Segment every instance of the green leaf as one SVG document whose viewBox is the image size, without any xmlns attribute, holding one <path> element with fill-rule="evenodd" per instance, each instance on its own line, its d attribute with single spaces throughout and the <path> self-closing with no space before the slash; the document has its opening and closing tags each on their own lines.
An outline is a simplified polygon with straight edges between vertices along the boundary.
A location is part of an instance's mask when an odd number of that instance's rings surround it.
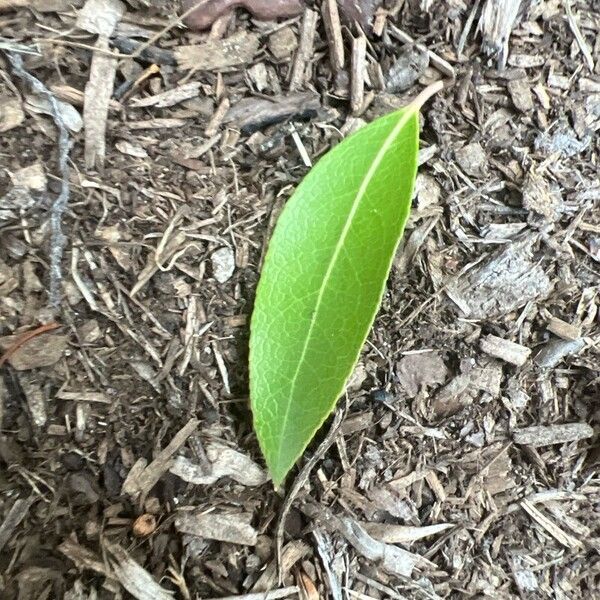
<svg viewBox="0 0 600 600">
<path fill-rule="evenodd" d="M 409 213 L 418 157 L 419 105 L 414 103 L 405 108 L 376 120 L 336 146 L 319 161 L 303 180 L 281 214 L 270 242 L 259 283 L 251 325 L 250 352 L 250 395 L 256 433 L 275 485 L 279 485 L 333 409 L 357 361 L 380 304 L 393 258 Z"/>
</svg>

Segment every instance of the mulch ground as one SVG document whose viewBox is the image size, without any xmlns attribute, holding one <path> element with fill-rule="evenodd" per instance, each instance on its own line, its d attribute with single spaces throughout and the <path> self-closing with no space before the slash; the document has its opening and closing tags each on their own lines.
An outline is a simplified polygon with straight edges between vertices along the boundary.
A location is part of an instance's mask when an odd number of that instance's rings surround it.
<svg viewBox="0 0 600 600">
<path fill-rule="evenodd" d="M 573 2 L 395 0 L 203 2 L 203 12 L 180 18 L 193 3 L 104 0 L 0 0 L 0 595 L 5 599 L 211 598 L 491 598 L 593 598 L 600 586 L 599 320 L 600 258 L 600 7 L 594 0 Z M 332 146 L 372 119 L 405 104 L 427 85 L 442 78 L 446 87 L 423 108 L 419 173 L 411 218 L 392 270 L 381 309 L 337 414 L 312 443 L 283 490 L 273 491 L 254 436 L 248 403 L 247 352 L 249 319 L 264 250 L 281 208 L 312 164 Z"/>
</svg>

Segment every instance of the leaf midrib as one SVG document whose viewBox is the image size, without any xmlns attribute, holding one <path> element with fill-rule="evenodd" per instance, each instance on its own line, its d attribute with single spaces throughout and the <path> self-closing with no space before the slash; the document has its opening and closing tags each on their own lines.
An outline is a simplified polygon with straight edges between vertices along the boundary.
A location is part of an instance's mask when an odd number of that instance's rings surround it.
<svg viewBox="0 0 600 600">
<path fill-rule="evenodd" d="M 291 382 L 291 387 L 282 423 L 281 432 L 277 453 L 277 465 L 280 460 L 282 447 L 286 437 L 285 433 L 289 418 L 297 380 L 307 352 L 323 298 L 331 275 L 336 264 L 357 211 L 369 185 L 389 148 L 412 116 L 418 111 L 418 107 L 409 104 L 404 110 L 398 122 L 384 141 L 362 181 L 346 220 L 339 240 L 334 249 L 317 296 L 315 307 L 312 312 L 309 326 L 298 364 Z"/>
</svg>

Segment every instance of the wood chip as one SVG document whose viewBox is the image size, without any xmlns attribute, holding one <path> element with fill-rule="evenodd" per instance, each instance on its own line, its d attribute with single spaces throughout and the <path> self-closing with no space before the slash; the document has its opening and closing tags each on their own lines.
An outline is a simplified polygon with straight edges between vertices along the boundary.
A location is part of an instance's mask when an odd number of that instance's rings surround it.
<svg viewBox="0 0 600 600">
<path fill-rule="evenodd" d="M 198 419 L 193 418 L 175 435 L 171 441 L 156 457 L 152 462 L 143 468 L 139 466 L 135 469 L 131 470 L 123 484 L 122 493 L 127 494 L 134 497 L 140 495 L 145 496 L 154 486 L 171 466 L 172 459 L 175 454 L 186 441 L 189 436 L 193 433 L 199 423 Z"/>
<path fill-rule="evenodd" d="M 282 551 L 281 560 L 281 571 L 288 574 L 296 564 L 310 553 L 310 547 L 304 542 L 300 540 L 293 540 L 286 544 Z M 278 578 L 278 566 L 276 560 L 272 560 L 260 576 L 251 589 L 252 592 L 257 592 L 264 593 L 276 586 Z"/>
<path fill-rule="evenodd" d="M 448 287 L 448 296 L 469 316 L 476 319 L 491 318 L 507 314 L 533 300 L 547 296 L 552 289 L 552 282 L 539 263 L 533 261 L 533 247 L 536 237 L 525 237 L 492 254 L 482 263 L 473 269 L 456 284 L 452 283 Z"/>
<path fill-rule="evenodd" d="M 487 0 L 483 8 L 478 25 L 478 31 L 480 31 L 482 36 L 482 49 L 488 54 L 496 55 L 498 58 L 498 69 L 504 69 L 509 52 L 509 39 L 519 11 L 521 0 Z"/>
<path fill-rule="evenodd" d="M 445 523 L 427 526 L 417 527 L 398 525 L 387 523 L 377 523 L 363 522 L 361 525 L 367 533 L 380 542 L 395 544 L 409 543 L 429 536 L 436 535 L 455 526 L 450 523 Z"/>
<path fill-rule="evenodd" d="M 433 566 L 429 562 L 418 555 L 407 551 L 393 545 L 377 541 L 366 532 L 359 523 L 344 517 L 340 522 L 340 532 L 355 549 L 360 554 L 368 560 L 380 562 L 384 570 L 391 574 L 407 577 L 411 577 L 415 567 Z"/>
<path fill-rule="evenodd" d="M 277 600 L 281 598 L 285 598 L 299 593 L 301 589 L 297 586 L 290 586 L 284 588 L 268 590 L 269 591 L 232 596 L 222 596 L 213 598 L 207 600 Z"/>
<path fill-rule="evenodd" d="M 360 113 L 363 107 L 364 99 L 364 87 L 366 67 L 366 38 L 364 34 L 352 39 L 351 74 L 350 103 L 352 112 L 356 115 Z"/>
<path fill-rule="evenodd" d="M 125 4 L 119 0 L 87 0 L 85 5 L 78 13 L 76 27 L 97 35 L 108 38 L 112 35 L 116 26 L 121 19 L 125 11 Z"/>
<path fill-rule="evenodd" d="M 329 45 L 331 65 L 334 72 L 342 71 L 345 63 L 344 48 L 337 2 L 336 0 L 323 0 L 321 7 L 321 12 Z"/>
<path fill-rule="evenodd" d="M 117 66 L 117 60 L 106 55 L 109 48 L 107 37 L 100 36 L 95 45 L 97 52 L 93 53 L 89 80 L 86 85 L 83 118 L 85 130 L 85 163 L 87 169 L 102 169 L 104 165 L 106 144 L 105 140 L 108 109 L 113 90 Z"/>
<path fill-rule="evenodd" d="M 265 127 L 291 119 L 306 120 L 317 116 L 320 106 L 319 96 L 309 92 L 300 92 L 284 96 L 277 96 L 270 99 L 256 98 L 245 98 L 230 108 L 225 118 L 224 122 L 240 129 L 243 134 L 250 134 Z"/>
<path fill-rule="evenodd" d="M 216 20 L 225 16 L 236 6 L 243 6 L 257 19 L 273 21 L 279 18 L 289 18 L 298 15 L 302 12 L 303 0 L 205 0 L 201 3 L 197 0 L 184 0 L 181 7 L 186 11 L 198 5 L 197 9 L 191 12 L 184 21 L 190 28 L 201 30 L 210 27 Z"/>
<path fill-rule="evenodd" d="M 512 80 L 507 83 L 507 88 L 513 103 L 517 109 L 525 114 L 529 114 L 534 108 L 533 97 L 531 92 L 531 88 L 528 82 L 522 79 L 515 80 Z"/>
<path fill-rule="evenodd" d="M 582 351 L 587 345 L 585 338 L 580 338 L 572 341 L 561 339 L 554 339 L 548 342 L 535 356 L 534 361 L 537 365 L 543 368 L 554 368 L 565 358 L 569 356 L 574 355 Z"/>
<path fill-rule="evenodd" d="M 571 423 L 565 424 L 542 426 L 533 426 L 516 430 L 513 434 L 514 443 L 529 445 L 535 448 L 556 444 L 559 444 L 587 439 L 593 436 L 594 432 L 593 428 L 589 425 L 584 423 Z"/>
<path fill-rule="evenodd" d="M 481 339 L 480 346 L 483 352 L 517 366 L 521 366 L 526 363 L 531 353 L 531 349 L 510 341 L 491 334 Z"/>
<path fill-rule="evenodd" d="M 29 498 L 16 500 L 8 511 L 0 527 L 0 548 L 6 551 L 8 550 L 8 544 L 12 537 L 13 533 L 18 526 L 28 513 L 30 508 L 35 501 L 35 496 L 30 496 Z"/>
<path fill-rule="evenodd" d="M 405 91 L 413 87 L 426 70 L 429 65 L 429 53 L 424 49 L 417 45 L 404 47 L 390 68 L 386 75 L 385 80 L 386 90 L 391 93 L 395 93 Z"/>
<path fill-rule="evenodd" d="M 25 119 L 25 115 L 20 100 L 12 96 L 0 95 L 0 133 L 6 132 L 21 125 Z"/>
<path fill-rule="evenodd" d="M 140 565 L 119 545 L 103 540 L 102 545 L 106 552 L 108 561 L 116 578 L 121 584 L 132 596 L 138 600 L 173 600 L 173 593 L 162 588 L 156 581 L 153 576 Z"/>
<path fill-rule="evenodd" d="M 585 39 L 580 30 L 576 19 L 571 7 L 571 0 L 565 0 L 565 8 L 570 28 L 582 53 L 589 71 L 592 73 L 594 72 L 594 59 Z"/>
<path fill-rule="evenodd" d="M 228 98 L 223 98 L 211 118 L 205 130 L 205 135 L 210 138 L 215 136 L 221 125 L 230 107 L 230 102 Z"/>
<path fill-rule="evenodd" d="M 55 398 L 63 400 L 86 402 L 106 404 L 112 404 L 112 400 L 103 392 L 85 391 L 60 391 L 56 393 Z"/>
<path fill-rule="evenodd" d="M 429 61 L 432 67 L 436 68 L 440 72 L 452 81 L 454 81 L 455 77 L 454 69 L 451 64 L 432 51 L 427 48 L 423 45 L 416 42 L 414 38 L 389 22 L 388 26 L 392 35 L 404 44 L 415 45 L 417 49 L 423 52 L 427 52 L 429 57 Z"/>
<path fill-rule="evenodd" d="M 42 193 L 46 191 L 47 187 L 47 179 L 43 164 L 39 162 L 37 162 L 25 167 L 17 170 L 9 174 L 12 184 L 16 187 L 23 187 L 31 191 Z"/>
<path fill-rule="evenodd" d="M 266 482 L 268 478 L 266 472 L 247 456 L 222 444 L 209 444 L 206 448 L 206 455 L 211 464 L 208 473 L 206 467 L 196 464 L 182 456 L 176 458 L 169 471 L 185 481 L 197 485 L 209 485 L 224 477 L 228 477 L 245 486 L 259 486 Z"/>
<path fill-rule="evenodd" d="M 398 363 L 397 368 L 398 378 L 401 385 L 409 397 L 414 398 L 421 389 L 444 383 L 448 375 L 448 371 L 444 362 L 438 352 L 424 352 L 405 355 Z"/>
<path fill-rule="evenodd" d="M 154 107 L 161 108 L 173 106 L 191 98 L 197 97 L 201 87 L 201 82 L 189 82 L 182 85 L 155 95 L 143 98 L 137 98 L 130 101 L 130 106 L 134 108 L 149 107 Z"/>
<path fill-rule="evenodd" d="M 124 126 L 131 130 L 158 129 L 162 129 L 177 128 L 189 125 L 189 123 L 186 119 L 170 118 L 157 118 L 141 121 L 131 121 L 126 123 Z"/>
<path fill-rule="evenodd" d="M 56 106 L 59 115 L 67 129 L 74 133 L 80 132 L 83 126 L 83 121 L 79 112 L 71 104 L 57 99 Z M 33 93 L 26 96 L 24 106 L 27 112 L 46 115 L 53 116 L 54 112 L 49 99 L 47 96 Z"/>
<path fill-rule="evenodd" d="M 291 56 L 298 46 L 298 41 L 296 35 L 291 27 L 287 26 L 278 30 L 269 36 L 268 47 L 274 57 L 278 60 L 282 60 Z"/>
<path fill-rule="evenodd" d="M 573 341 L 579 339 L 581 336 L 581 326 L 570 324 L 559 318 L 552 316 L 550 316 L 547 321 L 546 328 L 555 335 L 567 341 Z"/>
<path fill-rule="evenodd" d="M 181 46 L 175 49 L 174 53 L 180 70 L 194 69 L 196 71 L 216 71 L 225 69 L 235 66 L 249 63 L 257 53 L 259 46 L 259 39 L 258 35 L 244 31 L 240 31 L 227 38 L 218 40 L 209 40 L 199 45 Z"/>
<path fill-rule="evenodd" d="M 140 145 L 132 143 L 126 140 L 120 140 L 115 143 L 115 148 L 120 152 L 126 155 L 141 159 L 148 158 L 148 154 L 144 148 Z"/>
<path fill-rule="evenodd" d="M 554 523 L 527 500 L 522 500 L 521 505 L 526 512 L 531 516 L 534 521 L 538 524 L 560 543 L 568 548 L 577 550 L 583 547 L 583 544 L 577 539 L 565 532 Z"/>
<path fill-rule="evenodd" d="M 218 513 L 214 512 L 202 514 L 194 513 L 187 513 L 181 510 L 175 519 L 175 527 L 178 531 L 204 538 L 237 544 L 252 546 L 256 545 L 258 532 L 249 524 L 253 516 L 249 513 Z"/>
<path fill-rule="evenodd" d="M 299 46 L 293 64 L 289 87 L 290 91 L 294 91 L 303 86 L 307 77 L 307 73 L 314 51 L 314 40 L 316 33 L 316 28 L 318 17 L 318 13 L 306 7 L 303 17 L 301 29 Z"/>
</svg>

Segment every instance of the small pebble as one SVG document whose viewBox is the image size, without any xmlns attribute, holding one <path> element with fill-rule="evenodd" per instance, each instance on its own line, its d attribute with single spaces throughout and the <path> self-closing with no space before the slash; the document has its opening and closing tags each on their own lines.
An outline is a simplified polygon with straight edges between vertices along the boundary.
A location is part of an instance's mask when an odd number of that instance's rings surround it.
<svg viewBox="0 0 600 600">
<path fill-rule="evenodd" d="M 235 259 L 233 250 L 228 247 L 224 247 L 215 251 L 211 256 L 213 275 L 219 283 L 223 283 L 229 280 L 233 274 L 235 266 Z"/>
<path fill-rule="evenodd" d="M 371 398 L 374 402 L 383 403 L 390 403 L 393 399 L 393 395 L 388 391 L 384 389 L 379 389 L 371 391 Z"/>
<path fill-rule="evenodd" d="M 141 514 L 135 521 L 133 525 L 133 532 L 135 536 L 140 537 L 145 537 L 151 534 L 155 531 L 157 525 L 155 516 L 151 514 Z"/>
</svg>

